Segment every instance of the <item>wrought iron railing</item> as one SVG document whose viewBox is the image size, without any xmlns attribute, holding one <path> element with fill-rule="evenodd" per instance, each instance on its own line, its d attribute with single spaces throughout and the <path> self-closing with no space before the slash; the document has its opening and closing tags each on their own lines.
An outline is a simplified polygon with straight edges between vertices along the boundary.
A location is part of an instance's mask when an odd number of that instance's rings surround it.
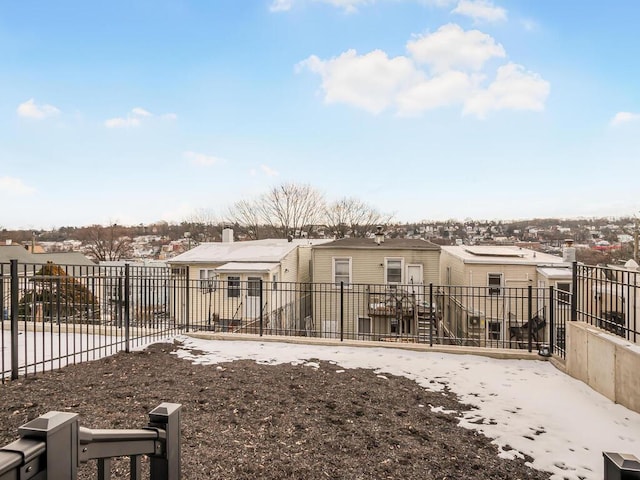
<svg viewBox="0 0 640 480">
<path fill-rule="evenodd" d="M 189 269 L 170 269 L 165 267 L 42 265 L 18 264 L 0 264 L 1 375 L 2 380 L 52 369 L 124 351 L 180 333 L 196 330 L 264 335 L 313 337 L 346 340 L 422 343 L 432 345 L 457 345 L 471 347 L 542 350 L 564 357 L 566 324 L 572 320 L 580 320 L 636 343 L 640 338 L 637 319 L 640 308 L 638 272 L 621 269 L 574 265 L 572 291 L 535 287 L 432 285 L 332 284 L 208 279 L 189 279 Z"/>
<path fill-rule="evenodd" d="M 640 272 L 626 268 L 591 266 L 576 264 L 574 279 L 576 286 L 575 292 L 576 314 L 575 319 L 586 322 L 608 332 L 635 343 L 640 342 Z"/>
</svg>

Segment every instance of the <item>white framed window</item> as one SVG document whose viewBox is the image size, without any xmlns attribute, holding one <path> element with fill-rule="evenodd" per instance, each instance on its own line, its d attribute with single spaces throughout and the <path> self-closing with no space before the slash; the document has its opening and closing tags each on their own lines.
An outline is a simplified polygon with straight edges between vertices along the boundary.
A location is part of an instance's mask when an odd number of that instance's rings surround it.
<svg viewBox="0 0 640 480">
<path fill-rule="evenodd" d="M 210 290 L 214 290 L 217 288 L 216 281 L 216 277 L 217 279 L 216 273 L 214 269 L 200 269 L 199 271 L 200 289 L 206 291 Z"/>
<path fill-rule="evenodd" d="M 339 286 L 343 281 L 345 287 L 351 285 L 352 269 L 352 261 L 351 257 L 334 257 L 333 260 L 333 281 L 334 285 Z"/>
<path fill-rule="evenodd" d="M 489 288 L 488 291 L 489 295 L 494 296 L 502 295 L 503 277 L 502 273 L 488 273 L 487 280 L 487 284 Z"/>
<path fill-rule="evenodd" d="M 230 276 L 226 279 L 228 280 L 227 287 L 227 296 L 230 298 L 236 298 L 240 297 L 240 276 Z"/>
<path fill-rule="evenodd" d="M 385 258 L 385 284 L 401 284 L 403 281 L 404 258 Z"/>
</svg>

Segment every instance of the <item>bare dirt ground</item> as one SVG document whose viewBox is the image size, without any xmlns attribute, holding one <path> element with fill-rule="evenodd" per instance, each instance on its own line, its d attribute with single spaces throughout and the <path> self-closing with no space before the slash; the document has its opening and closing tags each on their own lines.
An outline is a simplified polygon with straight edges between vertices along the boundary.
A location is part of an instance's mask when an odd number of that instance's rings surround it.
<svg viewBox="0 0 640 480">
<path fill-rule="evenodd" d="M 50 410 L 75 412 L 81 415 L 80 426 L 94 428 L 141 428 L 147 424 L 149 411 L 164 401 L 182 404 L 182 472 L 185 479 L 432 479 L 549 479 L 549 474 L 526 467 L 525 460 L 505 460 L 498 457 L 499 449 L 480 433 L 457 426 L 456 414 L 433 412 L 430 405 L 460 412 L 472 408 L 460 403 L 451 392 L 429 392 L 406 378 L 379 374 L 363 369 L 341 371 L 340 366 L 318 361 L 319 368 L 301 365 L 261 365 L 251 361 L 241 361 L 211 366 L 195 365 L 170 353 L 176 346 L 169 344 L 156 344 L 141 352 L 125 353 L 0 385 L 0 446 L 17 439 L 17 427 Z M 127 463 L 114 461 L 113 478 L 126 478 Z M 81 478 L 96 478 L 94 464 L 82 467 Z"/>
</svg>

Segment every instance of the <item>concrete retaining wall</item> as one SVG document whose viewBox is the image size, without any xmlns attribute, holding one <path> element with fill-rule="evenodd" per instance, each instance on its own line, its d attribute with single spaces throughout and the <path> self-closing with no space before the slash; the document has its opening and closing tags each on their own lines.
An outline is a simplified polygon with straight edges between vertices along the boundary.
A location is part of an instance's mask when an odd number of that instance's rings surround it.
<svg viewBox="0 0 640 480">
<path fill-rule="evenodd" d="M 640 345 L 634 344 L 619 337 L 607 333 L 583 322 L 567 322 L 567 333 L 566 373 L 584 382 L 598 392 L 615 402 L 640 413 Z"/>
</svg>

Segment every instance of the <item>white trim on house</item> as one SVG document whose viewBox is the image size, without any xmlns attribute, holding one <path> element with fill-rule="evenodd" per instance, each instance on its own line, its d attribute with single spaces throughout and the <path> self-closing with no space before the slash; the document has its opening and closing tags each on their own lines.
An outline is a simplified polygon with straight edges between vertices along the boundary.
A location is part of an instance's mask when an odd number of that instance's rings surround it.
<svg viewBox="0 0 640 480">
<path fill-rule="evenodd" d="M 384 283 L 386 284 L 395 285 L 402 284 L 404 280 L 405 271 L 404 273 L 405 265 L 405 261 L 404 257 L 384 257 Z M 399 266 L 400 274 L 400 281 L 389 281 L 389 262 L 397 262 L 400 261 L 400 268 Z"/>
<path fill-rule="evenodd" d="M 488 294 L 492 296 L 501 296 L 503 293 L 504 281 L 504 277 L 503 273 L 499 272 L 487 272 L 487 278 Z M 492 282 L 492 277 L 493 279 L 497 278 L 499 279 L 499 283 Z"/>
<path fill-rule="evenodd" d="M 340 257 L 332 257 L 332 283 L 337 287 L 339 287 L 341 281 L 344 282 L 344 286 L 351 289 L 352 279 L 352 257 L 338 256 Z M 337 279 L 336 266 L 338 262 L 342 263 L 348 262 L 348 277 L 347 281 Z M 340 274 L 340 277 L 344 277 L 344 274 Z"/>
</svg>

